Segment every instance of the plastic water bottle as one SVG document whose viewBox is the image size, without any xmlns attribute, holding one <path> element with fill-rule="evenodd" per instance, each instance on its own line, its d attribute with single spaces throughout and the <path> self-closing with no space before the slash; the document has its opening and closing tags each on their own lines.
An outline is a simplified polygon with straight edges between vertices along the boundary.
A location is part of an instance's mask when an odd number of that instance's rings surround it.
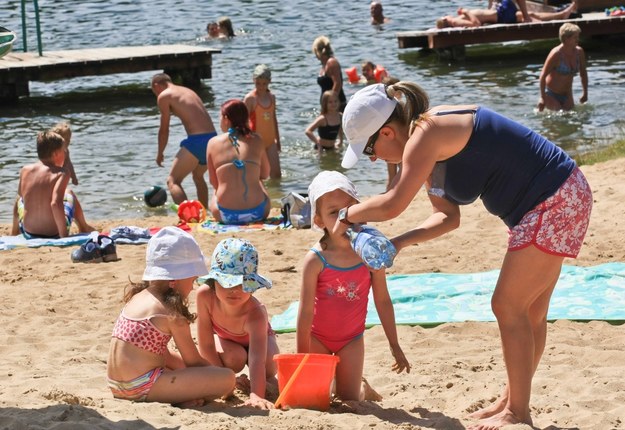
<svg viewBox="0 0 625 430">
<path fill-rule="evenodd" d="M 379 231 L 373 227 L 365 225 L 355 225 L 347 230 L 348 235 L 353 249 L 361 258 L 368 267 L 374 270 L 378 270 L 382 268 L 389 268 L 393 265 L 393 261 L 397 253 L 396 249 L 389 239 L 388 239 Z"/>
</svg>

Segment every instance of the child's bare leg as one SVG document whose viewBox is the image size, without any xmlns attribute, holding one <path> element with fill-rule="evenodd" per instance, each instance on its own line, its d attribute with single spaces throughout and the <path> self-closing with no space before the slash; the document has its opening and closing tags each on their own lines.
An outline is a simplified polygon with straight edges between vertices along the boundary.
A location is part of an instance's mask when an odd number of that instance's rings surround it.
<svg viewBox="0 0 625 430">
<path fill-rule="evenodd" d="M 342 400 L 355 400 L 360 401 L 364 400 L 364 393 L 362 389 L 362 379 L 364 364 L 364 340 L 362 336 L 357 339 L 353 340 L 336 353 L 340 359 L 336 369 L 336 394 Z"/>
<path fill-rule="evenodd" d="M 235 374 L 230 369 L 212 366 L 203 366 L 199 367 L 192 367 L 164 372 L 158 379 L 150 391 L 147 400 L 151 402 L 158 402 L 175 404 L 181 406 L 197 406 L 206 401 L 228 396 L 233 392 L 235 385 Z"/>
<path fill-rule="evenodd" d="M 542 333 L 542 323 L 536 324 L 539 315 L 546 315 L 549 299 L 560 272 L 563 258 L 545 253 L 532 245 L 523 249 L 507 253 L 502 268 L 492 301 L 492 307 L 497 319 L 501 335 L 503 352 L 508 378 L 508 398 L 504 409 L 489 418 L 484 419 L 470 429 L 480 430 L 500 427 L 507 424 L 521 423 L 532 424 L 529 408 L 532 378 L 544 349 L 544 336 L 541 334 L 535 339 L 535 329 Z"/>
<path fill-rule="evenodd" d="M 90 232 L 98 230 L 97 229 L 88 224 L 85 217 L 83 210 L 79 201 L 77 197 L 72 191 L 68 191 L 73 195 L 74 215 L 74 219 L 79 229 L 79 233 L 85 233 Z"/>
<path fill-rule="evenodd" d="M 275 179 L 281 178 L 281 167 L 279 154 L 276 143 L 275 143 L 266 148 L 266 152 L 269 160 L 270 168 L 270 178 Z"/>
<path fill-rule="evenodd" d="M 371 387 L 367 380 L 363 376 L 361 386 L 361 392 L 363 399 L 363 400 L 374 401 L 381 401 L 383 398 L 380 394 Z"/>
</svg>

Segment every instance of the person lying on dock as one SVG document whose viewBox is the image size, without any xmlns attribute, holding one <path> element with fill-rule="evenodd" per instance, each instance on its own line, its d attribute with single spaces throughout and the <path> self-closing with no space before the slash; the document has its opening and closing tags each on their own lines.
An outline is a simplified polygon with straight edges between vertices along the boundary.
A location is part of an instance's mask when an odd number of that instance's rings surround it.
<svg viewBox="0 0 625 430">
<path fill-rule="evenodd" d="M 528 12 L 526 5 L 524 0 L 518 0 L 518 6 L 511 0 L 504 0 L 496 5 L 496 7 L 492 7 L 492 0 L 489 0 L 489 9 L 468 9 L 460 7 L 457 11 L 457 16 L 446 15 L 436 20 L 436 28 L 461 27 L 478 27 L 486 24 L 507 23 L 517 23 L 537 21 L 545 21 L 569 19 L 573 13 L 577 12 L 577 6 L 575 1 L 561 11 L 553 12 Z"/>
</svg>

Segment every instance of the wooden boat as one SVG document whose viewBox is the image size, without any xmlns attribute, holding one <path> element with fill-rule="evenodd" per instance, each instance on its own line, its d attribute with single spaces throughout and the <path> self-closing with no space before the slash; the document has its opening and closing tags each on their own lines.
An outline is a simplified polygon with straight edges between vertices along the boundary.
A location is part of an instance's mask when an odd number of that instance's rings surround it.
<svg viewBox="0 0 625 430">
<path fill-rule="evenodd" d="M 0 27 L 0 58 L 7 54 L 12 50 L 13 44 L 16 38 L 16 34 L 13 32 L 3 27 Z"/>
</svg>

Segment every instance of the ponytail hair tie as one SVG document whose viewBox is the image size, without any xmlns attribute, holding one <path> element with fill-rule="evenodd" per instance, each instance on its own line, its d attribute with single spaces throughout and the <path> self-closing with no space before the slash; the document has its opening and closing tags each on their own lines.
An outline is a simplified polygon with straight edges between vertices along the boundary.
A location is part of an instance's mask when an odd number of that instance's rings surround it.
<svg viewBox="0 0 625 430">
<path fill-rule="evenodd" d="M 386 93 L 389 98 L 394 98 L 396 93 L 396 89 L 391 85 L 386 87 Z"/>
</svg>

